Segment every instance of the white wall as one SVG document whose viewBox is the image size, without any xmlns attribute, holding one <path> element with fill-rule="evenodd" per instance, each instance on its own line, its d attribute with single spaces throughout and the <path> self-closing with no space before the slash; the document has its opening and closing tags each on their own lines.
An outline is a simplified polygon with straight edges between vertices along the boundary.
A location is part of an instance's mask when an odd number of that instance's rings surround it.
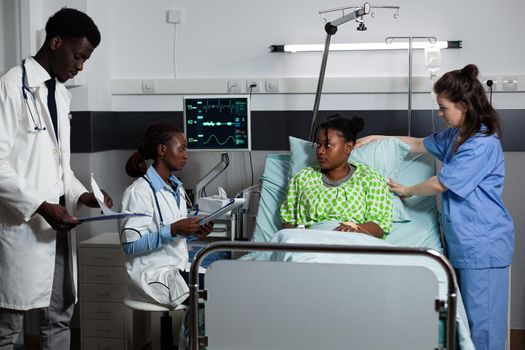
<svg viewBox="0 0 525 350">
<path fill-rule="evenodd" d="M 0 51 L 0 75 L 7 71 L 11 67 L 19 63 L 21 58 L 20 54 L 19 33 L 18 26 L 19 28 L 19 11 L 18 0 L 2 0 L 0 3 L 0 48 L 2 48 Z"/>
<path fill-rule="evenodd" d="M 85 10 L 92 16 L 102 32 L 102 43 L 85 67 L 83 86 L 72 88 L 74 110 L 157 111 L 181 110 L 184 83 L 189 91 L 222 81 L 225 94 L 227 79 L 294 79 L 309 78 L 307 91 L 299 94 L 254 94 L 252 100 L 253 110 L 310 110 L 313 106 L 315 83 L 321 60 L 321 53 L 285 54 L 269 53 L 268 45 L 289 43 L 323 43 L 325 35 L 317 10 L 341 6 L 341 0 L 271 0 L 261 1 L 227 0 L 219 1 L 209 0 L 193 1 L 171 0 L 144 1 L 140 0 L 52 0 L 32 2 L 21 0 L 28 10 L 22 15 L 24 47 L 32 53 L 36 51 L 35 31 L 42 28 L 48 16 L 65 4 Z M 462 50 L 446 50 L 442 52 L 442 71 L 458 68 L 468 63 L 476 63 L 485 77 L 517 76 L 521 79 L 518 93 L 501 92 L 501 81 L 493 98 L 495 107 L 502 109 L 525 108 L 525 88 L 523 59 L 525 51 L 521 36 L 525 25 L 521 18 L 525 8 L 525 1 L 510 0 L 500 3 L 486 0 L 442 1 L 385 0 L 380 4 L 401 5 L 400 18 L 394 21 L 391 10 L 377 10 L 375 18 L 366 18 L 367 32 L 356 32 L 354 23 L 345 24 L 333 38 L 333 42 L 382 42 L 386 36 L 435 36 L 441 40 L 463 40 Z M 327 71 L 327 89 L 335 93 L 323 95 L 320 109 L 406 109 L 406 79 L 398 79 L 407 76 L 407 55 L 403 52 L 340 52 L 330 54 Z M 516 252 L 512 272 L 512 328 L 525 329 L 525 299 L 523 235 L 525 228 L 521 207 L 525 197 L 521 179 L 525 177 L 523 153 L 507 153 L 507 181 L 505 199 L 515 219 L 517 238 Z M 93 169 L 102 186 L 111 191 L 116 200 L 129 181 L 121 169 L 130 151 L 113 151 L 73 156 L 77 174 L 84 180 Z M 233 192 L 250 183 L 246 155 L 234 155 L 232 159 L 233 168 L 217 181 Z M 430 95 L 421 92 L 430 90 L 430 82 L 426 80 L 422 51 L 414 53 L 414 76 L 420 77 L 413 103 L 414 109 L 431 109 Z M 188 186 L 218 160 L 218 155 L 194 155 L 181 175 Z M 144 78 L 168 83 L 167 93 L 160 95 L 126 94 L 127 89 L 135 92 Z M 357 81 L 364 90 L 380 92 L 372 94 L 354 94 L 357 88 L 337 85 L 341 78 L 365 78 Z M 166 11 L 173 8 L 183 9 L 185 22 L 175 25 L 166 23 Z M 260 174 L 265 152 L 254 152 L 255 177 Z M 97 232 L 111 227 L 93 227 Z M 374 88 L 380 82 L 381 89 Z"/>
</svg>

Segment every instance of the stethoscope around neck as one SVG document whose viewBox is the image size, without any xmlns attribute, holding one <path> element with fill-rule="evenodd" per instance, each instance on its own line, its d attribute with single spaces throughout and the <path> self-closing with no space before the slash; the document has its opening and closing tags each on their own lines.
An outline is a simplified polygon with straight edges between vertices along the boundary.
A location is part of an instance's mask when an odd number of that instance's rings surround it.
<svg viewBox="0 0 525 350">
<path fill-rule="evenodd" d="M 27 72 L 25 66 L 25 59 L 21 63 L 22 73 L 22 93 L 29 113 L 34 125 L 34 130 L 38 132 L 48 130 L 44 125 L 36 103 L 36 97 L 34 93 L 28 86 Z M 28 100 L 28 92 L 33 102 L 33 111 L 30 107 Z"/>
<path fill-rule="evenodd" d="M 165 226 L 164 222 L 163 217 L 156 193 L 156 192 L 151 181 L 146 177 L 148 176 L 143 175 L 142 177 L 149 185 L 153 193 L 157 210 L 159 214 L 159 219 L 160 223 L 159 225 L 161 228 Z M 190 207 L 192 207 L 192 204 L 183 188 L 182 188 L 184 199 L 187 203 L 187 205 L 189 201 Z"/>
<path fill-rule="evenodd" d="M 162 214 L 156 193 L 152 183 L 151 182 L 146 176 L 142 176 L 142 177 L 149 185 L 153 193 L 158 213 L 159 213 L 160 225 L 161 228 L 164 227 L 164 222 Z"/>
</svg>

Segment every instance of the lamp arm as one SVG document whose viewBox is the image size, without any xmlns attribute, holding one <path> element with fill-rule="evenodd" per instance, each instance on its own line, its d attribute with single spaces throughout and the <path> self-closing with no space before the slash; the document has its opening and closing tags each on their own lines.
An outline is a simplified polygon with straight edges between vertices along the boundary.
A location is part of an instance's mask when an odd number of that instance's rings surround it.
<svg viewBox="0 0 525 350">
<path fill-rule="evenodd" d="M 319 108 L 326 67 L 330 44 L 331 36 L 337 32 L 338 26 L 370 13 L 371 4 L 367 2 L 362 7 L 358 8 L 350 13 L 330 22 L 326 23 L 325 30 L 327 34 L 324 47 L 321 66 L 316 93 L 312 117 L 309 134 L 309 140 L 313 139 L 314 128 Z"/>
<path fill-rule="evenodd" d="M 364 3 L 363 7 L 358 8 L 352 12 L 326 24 L 329 24 L 334 27 L 337 27 L 347 22 L 351 21 L 355 19 L 363 16 L 370 13 L 371 6 L 370 3 L 366 2 L 367 3 Z M 326 31 L 326 27 L 325 25 L 325 29 Z"/>
</svg>

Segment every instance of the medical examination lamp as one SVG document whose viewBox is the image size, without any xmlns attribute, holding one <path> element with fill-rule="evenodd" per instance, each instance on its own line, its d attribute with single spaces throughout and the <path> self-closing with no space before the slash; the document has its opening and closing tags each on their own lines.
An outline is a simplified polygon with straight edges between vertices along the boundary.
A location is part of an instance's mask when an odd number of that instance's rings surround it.
<svg viewBox="0 0 525 350">
<path fill-rule="evenodd" d="M 312 139 L 313 135 L 314 127 L 318 112 L 323 83 L 326 69 L 326 65 L 329 51 L 331 38 L 337 31 L 339 26 L 350 21 L 354 20 L 358 23 L 357 30 L 359 31 L 363 31 L 367 29 L 364 23 L 363 16 L 370 14 L 373 8 L 387 8 L 399 11 L 399 6 L 372 6 L 370 3 L 366 2 L 361 6 L 350 6 L 326 10 L 318 12 L 320 15 L 327 13 L 338 11 L 342 11 L 344 15 L 334 20 L 326 23 L 324 28 L 327 34 L 324 46 L 321 67 L 318 82 L 312 117 L 309 135 L 309 139 Z M 345 14 L 346 10 L 351 10 L 351 13 Z M 396 11 L 395 19 L 399 15 Z"/>
<path fill-rule="evenodd" d="M 327 10 L 319 11 L 320 15 L 331 12 L 338 11 L 343 11 L 343 16 L 333 21 L 326 23 L 325 28 L 327 35 L 324 45 L 320 44 L 293 44 L 271 45 L 270 52 L 292 53 L 299 52 L 314 52 L 323 51 L 322 61 L 314 105 L 309 135 L 310 140 L 313 138 L 314 127 L 319 108 L 320 100 L 326 67 L 327 59 L 329 51 L 368 51 L 391 50 L 408 50 L 409 54 L 409 70 L 408 113 L 407 117 L 408 121 L 408 136 L 411 132 L 411 110 L 412 78 L 412 50 L 416 49 L 435 50 L 461 48 L 462 42 L 458 40 L 456 41 L 437 41 L 435 37 L 389 37 L 382 43 L 358 43 L 330 44 L 331 36 L 337 32 L 338 26 L 355 19 L 358 24 L 357 31 L 363 31 L 367 29 L 364 23 L 363 16 L 370 14 L 374 17 L 373 8 L 380 8 L 395 9 L 394 19 L 399 17 L 399 6 L 374 6 L 367 2 L 362 6 L 350 6 Z M 408 39 L 408 42 L 393 42 L 400 39 Z M 345 15 L 345 10 L 352 9 L 351 13 Z M 413 39 L 424 39 L 425 41 L 416 41 Z"/>
</svg>

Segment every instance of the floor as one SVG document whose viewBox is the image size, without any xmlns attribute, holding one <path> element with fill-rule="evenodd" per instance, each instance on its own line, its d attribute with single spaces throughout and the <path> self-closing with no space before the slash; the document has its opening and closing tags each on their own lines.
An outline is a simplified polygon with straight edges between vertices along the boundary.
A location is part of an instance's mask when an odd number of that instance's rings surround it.
<svg viewBox="0 0 525 350">
<path fill-rule="evenodd" d="M 39 343 L 39 339 L 38 335 L 26 334 L 24 340 L 24 346 L 20 349 L 27 350 L 39 350 L 40 348 Z M 75 329 L 71 329 L 71 350 L 81 350 L 80 341 L 80 329 L 73 328 Z"/>
<path fill-rule="evenodd" d="M 510 346 L 510 350 L 521 350 L 525 349 L 525 330 L 511 330 L 511 332 L 510 339 L 511 337 Z"/>
<path fill-rule="evenodd" d="M 521 350 L 525 349 L 525 330 L 511 330 L 511 335 L 510 350 Z M 25 340 L 26 345 L 21 349 L 28 350 L 39 350 L 38 336 L 34 335 L 26 335 Z M 71 350 L 80 350 L 80 329 L 72 329 L 72 333 Z"/>
</svg>

